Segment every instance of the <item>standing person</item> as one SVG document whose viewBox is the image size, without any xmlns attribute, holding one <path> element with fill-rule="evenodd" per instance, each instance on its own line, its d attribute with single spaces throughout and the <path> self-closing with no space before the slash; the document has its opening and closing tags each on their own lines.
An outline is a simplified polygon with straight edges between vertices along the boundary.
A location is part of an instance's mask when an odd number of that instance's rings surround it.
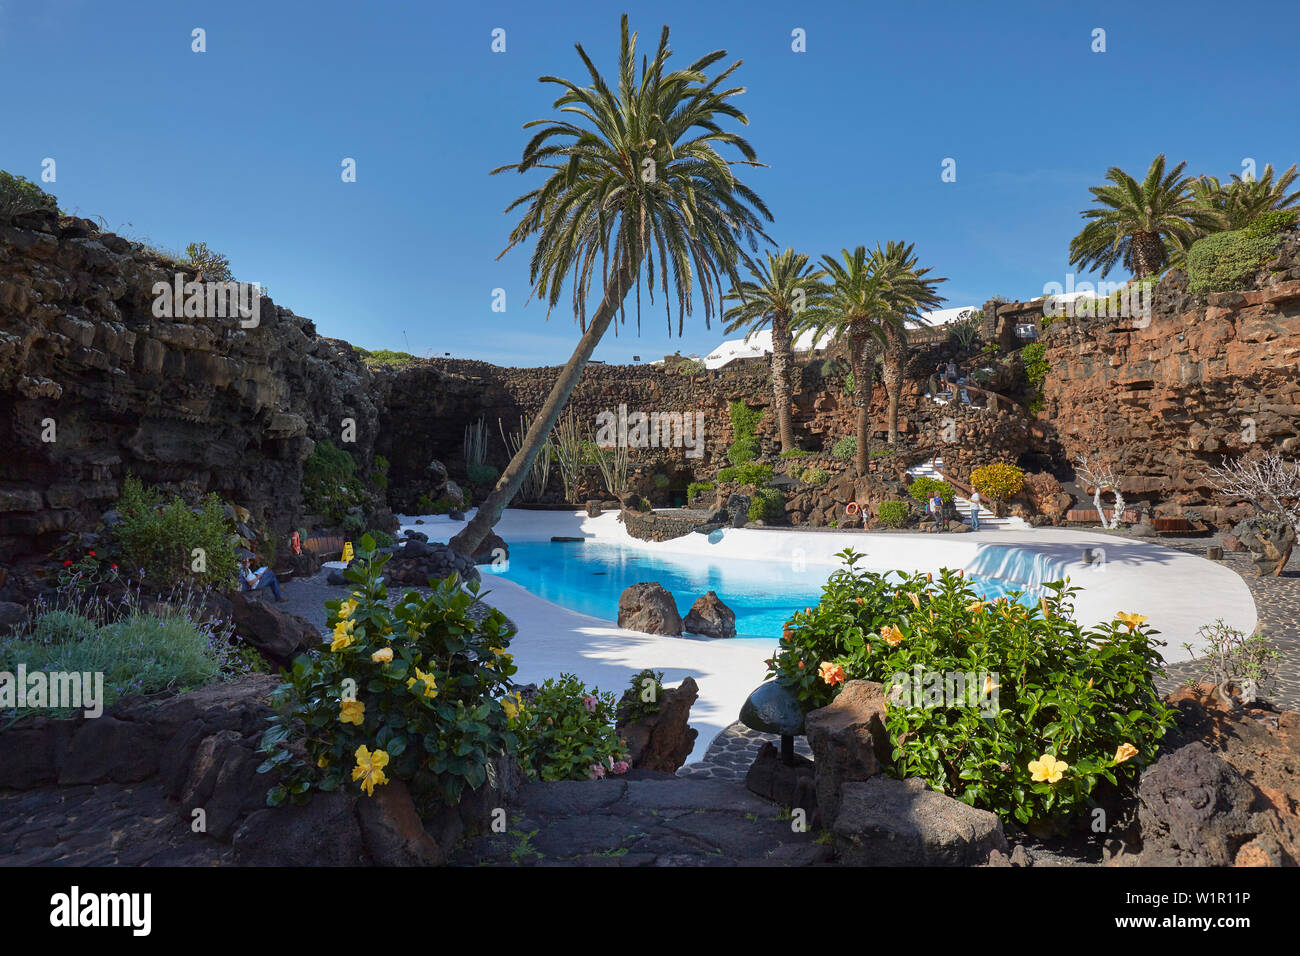
<svg viewBox="0 0 1300 956">
<path fill-rule="evenodd" d="M 970 501 L 971 505 L 971 524 L 972 530 L 976 531 L 980 530 L 979 519 L 981 497 L 978 491 L 973 491 Z"/>
<path fill-rule="evenodd" d="M 932 531 L 937 532 L 942 530 L 943 518 L 943 500 L 938 491 L 935 491 L 932 495 L 930 502 L 931 512 L 933 516 L 933 524 Z"/>
<path fill-rule="evenodd" d="M 959 371 L 955 361 L 950 359 L 947 365 L 947 379 L 955 386 L 959 378 Z"/>
<path fill-rule="evenodd" d="M 241 556 L 241 590 L 248 591 L 264 587 L 270 589 L 276 602 L 283 603 L 286 599 L 282 597 L 279 587 L 279 583 L 272 569 L 267 566 L 263 566 L 254 572 L 251 567 L 251 555 Z"/>
</svg>

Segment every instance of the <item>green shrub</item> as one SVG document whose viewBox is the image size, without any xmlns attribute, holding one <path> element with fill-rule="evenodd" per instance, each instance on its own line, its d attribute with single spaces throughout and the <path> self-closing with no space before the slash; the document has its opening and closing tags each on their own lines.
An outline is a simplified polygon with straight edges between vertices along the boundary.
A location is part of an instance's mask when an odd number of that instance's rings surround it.
<svg viewBox="0 0 1300 956">
<path fill-rule="evenodd" d="M 233 547 L 234 527 L 224 514 L 222 502 L 214 493 L 204 498 L 200 508 L 191 508 L 179 496 L 166 500 L 159 490 L 145 487 L 132 475 L 125 479 L 116 508 L 121 519 L 112 529 L 113 544 L 119 555 L 118 562 L 130 571 L 142 572 L 151 589 L 166 589 L 182 583 L 191 583 L 203 587 L 227 588 L 236 580 L 238 562 Z"/>
<path fill-rule="evenodd" d="M 1187 252 L 1187 260 L 1190 292 L 1200 295 L 1244 288 L 1280 245 L 1282 235 L 1275 233 L 1252 234 L 1247 230 L 1237 230 L 1210 234 L 1196 241 Z"/>
<path fill-rule="evenodd" d="M 757 488 L 749 508 L 747 516 L 750 521 L 779 519 L 784 516 L 784 496 L 780 490 L 769 487 Z"/>
<path fill-rule="evenodd" d="M 390 467 L 390 463 L 387 458 L 381 455 L 375 455 L 373 461 L 373 467 L 371 476 L 371 480 L 374 485 L 382 491 L 387 489 L 389 481 L 388 476 L 388 471 Z"/>
<path fill-rule="evenodd" d="M 741 465 L 754 461 L 758 456 L 759 446 L 757 440 L 753 438 L 742 438 L 735 441 L 728 447 L 727 458 L 734 465 Z"/>
<path fill-rule="evenodd" d="M 629 682 L 629 686 L 623 693 L 619 700 L 616 711 L 618 725 L 631 723 L 642 718 L 653 716 L 659 712 L 662 707 L 663 687 L 663 672 L 644 669 L 633 676 Z"/>
<path fill-rule="evenodd" d="M 846 375 L 844 381 L 844 390 L 847 396 L 851 396 L 855 393 L 855 379 L 853 371 L 849 371 Z"/>
<path fill-rule="evenodd" d="M 624 773 L 628 768 L 626 750 L 615 729 L 615 707 L 613 694 L 593 689 L 589 692 L 584 684 L 573 674 L 561 674 L 560 679 L 547 679 L 538 690 L 533 701 L 519 706 L 509 725 L 518 739 L 520 764 L 528 778 L 546 781 L 595 779 L 610 773 Z"/>
<path fill-rule="evenodd" d="M 1020 492 L 1024 484 L 1024 471 L 1017 466 L 1000 462 L 997 462 L 974 469 L 970 477 L 970 485 L 982 495 L 1001 500 L 1008 500 Z"/>
<path fill-rule="evenodd" d="M 1295 227 L 1300 216 L 1300 210 L 1294 209 L 1273 209 L 1260 214 L 1245 227 L 1246 235 L 1254 237 L 1280 234 Z"/>
<path fill-rule="evenodd" d="M 855 457 L 857 449 L 857 440 L 856 436 L 845 436 L 835 442 L 832 448 L 832 455 L 836 458 L 842 460 L 851 460 Z"/>
<path fill-rule="evenodd" d="M 277 715 L 262 738 L 261 752 L 267 757 L 259 772 L 281 771 L 282 779 L 268 793 L 268 804 L 305 801 L 312 789 L 372 792 L 392 778 L 405 781 L 420 807 L 457 802 L 465 788 L 478 789 L 487 779 L 489 762 L 515 748 L 505 705 L 496 697 L 506 691 L 516 667 L 506 649 L 515 632 L 509 621 L 494 608 L 481 618 L 468 612 L 478 600 L 476 583 L 463 590 L 456 575 L 437 583 L 428 597 L 410 589 L 391 608 L 381 574 L 390 555 L 373 555 L 374 540 L 363 538 L 358 552 L 359 564 L 343 572 L 354 587 L 348 599 L 325 601 L 334 641 L 318 655 L 301 655 L 295 660 L 289 682 L 276 692 Z"/>
<path fill-rule="evenodd" d="M 124 617 L 106 625 L 75 611 L 56 609 L 37 615 L 25 629 L 0 639 L 0 671 L 16 672 L 19 663 L 29 671 L 103 674 L 103 698 L 96 703 L 108 707 L 127 694 L 152 694 L 193 689 L 217 681 L 233 654 L 228 623 L 201 622 L 189 604 L 178 604 L 168 613 L 146 613 L 133 603 Z M 83 709 L 52 708 L 57 716 L 71 716 Z M 27 713 L 30 707 L 12 713 Z"/>
<path fill-rule="evenodd" d="M 358 511 L 354 510 L 345 515 L 340 523 L 341 530 L 347 535 L 355 536 L 360 534 L 365 530 L 366 524 L 364 516 Z"/>
<path fill-rule="evenodd" d="M 758 486 L 766 485 L 771 479 L 773 475 L 773 469 L 771 465 L 750 463 L 721 469 L 717 476 L 719 482 L 737 482 L 741 484 L 752 484 Z"/>
<path fill-rule="evenodd" d="M 937 492 L 944 504 L 950 504 L 955 496 L 955 490 L 953 486 L 944 481 L 928 476 L 918 476 L 908 488 L 909 495 L 917 502 L 924 505 Z"/>
<path fill-rule="evenodd" d="M 907 522 L 909 514 L 908 508 L 905 502 L 896 500 L 883 501 L 878 508 L 877 517 L 880 523 L 888 527 L 895 528 L 903 527 Z"/>
<path fill-rule="evenodd" d="M 387 532 L 377 529 L 373 529 L 367 532 L 367 533 L 374 542 L 375 548 L 384 548 L 392 546 L 394 542 L 393 536 Z"/>
<path fill-rule="evenodd" d="M 322 515 L 334 523 L 341 523 L 352 508 L 365 505 L 366 497 L 364 485 L 356 473 L 356 462 L 350 454 L 330 440 L 318 441 L 303 466 L 303 492 L 304 506 L 309 513 Z"/>
<path fill-rule="evenodd" d="M 1021 356 L 1024 367 L 1027 382 L 1036 389 L 1041 387 L 1050 369 L 1050 364 L 1045 357 L 1046 347 L 1043 343 L 1036 343 L 1025 346 L 1021 351 Z"/>
<path fill-rule="evenodd" d="M 818 486 L 826 484 L 831 474 L 824 468 L 817 466 L 813 466 L 806 469 L 802 472 L 801 479 L 805 483 Z"/>
<path fill-rule="evenodd" d="M 39 209 L 46 209 L 58 213 L 57 198 L 44 191 L 41 187 L 22 176 L 16 176 L 0 169 L 0 215 L 14 215 Z"/>
<path fill-rule="evenodd" d="M 671 483 L 671 479 L 666 475 L 662 473 L 655 473 L 652 478 L 654 488 L 661 491 L 669 487 Z"/>
<path fill-rule="evenodd" d="M 187 244 L 186 253 L 186 265 L 202 276 L 203 281 L 229 282 L 234 278 L 230 268 L 228 257 L 208 248 L 205 242 Z"/>
<path fill-rule="evenodd" d="M 688 502 L 694 500 L 700 495 L 706 492 L 714 490 L 715 486 L 713 482 L 701 482 L 695 481 L 688 484 L 687 497 Z"/>
<path fill-rule="evenodd" d="M 441 497 L 435 500 L 428 493 L 424 493 L 416 501 L 416 514 L 445 514 L 457 508 L 456 503 L 445 497 Z"/>
<path fill-rule="evenodd" d="M 779 457 L 786 459 L 810 457 L 811 452 L 801 449 L 792 449 L 779 452 Z"/>
<path fill-rule="evenodd" d="M 416 361 L 416 357 L 410 353 L 385 349 L 370 351 L 354 345 L 353 350 L 365 359 L 367 365 L 398 366 L 409 364 Z"/>
<path fill-rule="evenodd" d="M 467 467 L 467 478 L 473 484 L 487 485 L 495 483 L 501 473 L 496 467 L 485 464 L 472 464 Z"/>
<path fill-rule="evenodd" d="M 753 461 L 758 455 L 759 445 L 756 435 L 757 426 L 762 417 L 762 409 L 752 409 L 741 400 L 730 402 L 729 411 L 733 440 L 726 455 L 733 466 Z"/>
<path fill-rule="evenodd" d="M 768 673 L 797 695 L 806 710 L 830 703 L 844 680 L 863 679 L 884 683 L 890 699 L 884 724 L 892 745 L 892 776 L 922 776 L 937 790 L 1020 823 L 1073 817 L 1085 811 L 1100 780 L 1133 787 L 1142 767 L 1155 760 L 1159 742 L 1174 718 L 1154 684 L 1153 671 L 1161 659 L 1152 633 L 1136 614 L 1085 630 L 1071 619 L 1073 590 L 1061 582 L 1044 585 L 1045 595 L 1034 608 L 1018 603 L 1019 594 L 994 602 L 982 600 L 967 579 L 944 569 L 932 582 L 929 575 L 867 572 L 855 567 L 862 554 L 842 552 L 846 567 L 832 574 L 816 607 L 792 616 Z M 1048 755 L 1067 764 L 1057 779 L 1034 780 L 1030 765 Z M 943 694 L 948 680 L 956 694 Z"/>
</svg>

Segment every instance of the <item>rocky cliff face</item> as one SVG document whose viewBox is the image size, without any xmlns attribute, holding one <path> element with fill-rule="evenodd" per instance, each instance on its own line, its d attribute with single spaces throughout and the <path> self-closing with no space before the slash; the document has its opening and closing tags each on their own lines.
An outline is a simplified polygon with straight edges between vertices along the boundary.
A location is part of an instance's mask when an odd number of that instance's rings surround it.
<svg viewBox="0 0 1300 956">
<path fill-rule="evenodd" d="M 1051 368 L 1045 384 L 1046 412 L 1067 457 L 1090 453 L 1119 466 L 1125 498 L 1158 500 L 1158 513 L 1179 513 L 1191 508 L 1212 525 L 1226 526 L 1254 509 L 1218 498 L 1207 478 L 1207 468 L 1230 456 L 1276 452 L 1294 458 L 1300 451 L 1300 241 L 1290 239 L 1253 290 L 1198 297 L 1188 295 L 1185 275 L 1174 270 L 1158 286 L 1149 325 L 1132 319 L 1089 319 L 1065 321 L 1050 326 L 1044 338 Z"/>
<path fill-rule="evenodd" d="M 89 526 L 115 499 L 124 475 L 190 492 L 214 492 L 251 510 L 261 525 L 285 534 L 301 512 L 301 471 L 316 439 L 341 440 L 346 418 L 355 421 L 356 458 L 368 466 L 379 420 L 368 372 L 345 343 L 318 337 L 312 322 L 261 298 L 257 327 L 243 328 L 239 318 L 155 317 L 153 284 L 174 281 L 177 268 L 121 237 L 100 231 L 89 221 L 40 212 L 0 220 L 0 431 L 6 452 L 0 460 L 0 562 L 53 546 L 62 531 Z"/>
</svg>

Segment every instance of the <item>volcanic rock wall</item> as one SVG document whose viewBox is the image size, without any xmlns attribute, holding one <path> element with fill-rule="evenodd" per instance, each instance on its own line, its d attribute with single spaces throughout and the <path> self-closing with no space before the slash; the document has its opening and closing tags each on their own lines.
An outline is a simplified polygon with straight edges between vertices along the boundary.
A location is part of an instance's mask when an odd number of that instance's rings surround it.
<svg viewBox="0 0 1300 956">
<path fill-rule="evenodd" d="M 0 460 L 0 562 L 52 546 L 64 530 L 88 527 L 113 503 L 126 474 L 183 491 L 214 492 L 251 510 L 261 525 L 285 534 L 301 512 L 301 471 L 315 439 L 342 438 L 345 418 L 355 421 L 354 457 L 368 467 L 379 420 L 368 373 L 347 344 L 318 337 L 312 322 L 261 298 L 257 327 L 243 329 L 238 318 L 159 318 L 154 315 L 154 283 L 173 282 L 177 267 L 121 237 L 100 231 L 90 221 L 37 212 L 0 220 L 0 437 L 6 452 Z"/>
<path fill-rule="evenodd" d="M 1300 241 L 1290 238 L 1251 290 L 1191 297 L 1184 273 L 1171 270 L 1157 288 L 1150 320 L 1092 318 L 1070 319 L 1050 325 L 1044 336 L 1050 368 L 1045 384 L 1046 414 L 1067 457 L 1085 454 L 1108 461 L 1125 477 L 1121 487 L 1127 499 L 1153 499 L 1158 513 L 1181 513 L 1190 508 L 1210 523 L 1224 527 L 1253 509 L 1218 498 L 1207 478 L 1207 468 L 1229 457 L 1276 452 L 1293 459 L 1300 451 Z"/>
</svg>

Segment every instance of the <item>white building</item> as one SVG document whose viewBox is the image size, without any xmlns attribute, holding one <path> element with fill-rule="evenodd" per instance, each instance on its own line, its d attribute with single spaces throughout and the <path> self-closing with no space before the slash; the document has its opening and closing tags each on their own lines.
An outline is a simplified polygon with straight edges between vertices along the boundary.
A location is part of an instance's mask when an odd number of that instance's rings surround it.
<svg viewBox="0 0 1300 956">
<path fill-rule="evenodd" d="M 771 329 L 763 329 L 743 338 L 724 341 L 703 359 L 708 369 L 720 368 L 739 358 L 758 358 L 770 355 L 772 351 Z M 964 315 L 977 310 L 976 305 L 931 311 L 922 315 L 922 326 L 942 326 L 961 320 Z M 832 337 L 830 333 L 824 335 L 813 345 L 813 330 L 806 330 L 792 343 L 795 353 L 824 349 L 831 343 Z"/>
</svg>

